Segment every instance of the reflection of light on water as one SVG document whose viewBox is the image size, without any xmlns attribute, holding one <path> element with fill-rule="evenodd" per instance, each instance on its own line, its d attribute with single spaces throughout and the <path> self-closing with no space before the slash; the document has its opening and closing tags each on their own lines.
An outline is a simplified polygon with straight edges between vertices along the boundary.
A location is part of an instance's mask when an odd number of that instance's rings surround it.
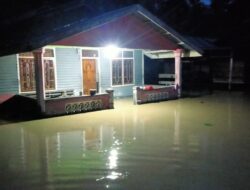
<svg viewBox="0 0 250 190">
<path fill-rule="evenodd" d="M 60 132 L 57 132 L 56 137 L 57 145 L 56 143 L 57 148 L 56 146 L 57 152 L 57 161 L 60 161 L 61 157 L 61 136 Z"/>
<path fill-rule="evenodd" d="M 127 172 L 125 172 L 125 174 L 115 171 L 117 169 L 118 153 L 119 147 L 115 147 L 117 148 L 112 148 L 109 153 L 108 161 L 107 165 L 109 170 L 110 170 L 107 175 L 102 177 L 98 179 L 96 179 L 96 181 L 111 180 L 115 180 L 122 179 L 127 176 Z M 120 143 L 117 139 L 114 143 L 114 145 L 120 145 L 123 143 Z M 106 188 L 108 188 L 111 186 L 108 184 L 107 183 Z M 103 151 L 106 152 L 106 151 L 107 150 Z"/>
<path fill-rule="evenodd" d="M 118 145 L 116 146 L 122 145 L 122 142 L 119 142 L 119 140 L 115 140 L 114 145 Z"/>
<path fill-rule="evenodd" d="M 107 180 L 114 180 L 121 179 L 125 178 L 128 174 L 126 171 L 125 174 L 113 171 L 111 171 L 106 177 L 102 177 L 95 180 L 97 181 L 101 181 L 106 179 Z"/>
<path fill-rule="evenodd" d="M 113 131 L 112 140 L 113 142 L 111 147 L 109 150 L 107 149 L 102 150 L 103 153 L 108 156 L 108 157 L 106 165 L 108 172 L 103 176 L 95 180 L 98 181 L 106 182 L 105 187 L 107 189 L 111 188 L 112 183 L 110 184 L 111 181 L 117 180 L 121 180 L 127 177 L 128 176 L 128 172 L 119 172 L 118 164 L 118 160 L 119 152 L 121 148 L 124 143 L 115 137 L 115 131 Z M 133 140 L 136 140 L 136 138 L 134 135 Z"/>
<path fill-rule="evenodd" d="M 122 177 L 122 173 L 120 173 L 112 171 L 108 176 L 105 177 L 108 179 L 115 180 L 121 177 Z"/>
<path fill-rule="evenodd" d="M 175 118 L 174 133 L 174 145 L 178 145 L 177 146 L 179 145 L 180 138 L 179 140 L 180 130 L 180 115 L 178 111 L 176 111 L 174 112 L 175 116 L 174 114 Z"/>
<path fill-rule="evenodd" d="M 115 169 L 117 166 L 118 152 L 116 149 L 112 149 L 110 152 L 109 161 L 108 166 L 109 164 L 109 169 Z"/>
</svg>

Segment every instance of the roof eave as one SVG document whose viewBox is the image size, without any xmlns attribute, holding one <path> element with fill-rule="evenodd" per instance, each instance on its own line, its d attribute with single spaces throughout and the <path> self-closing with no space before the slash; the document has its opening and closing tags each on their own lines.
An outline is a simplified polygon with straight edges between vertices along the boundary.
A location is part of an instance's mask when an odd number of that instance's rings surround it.
<svg viewBox="0 0 250 190">
<path fill-rule="evenodd" d="M 165 34 L 170 36 L 175 39 L 178 44 L 181 47 L 191 50 L 195 50 L 196 51 L 200 54 L 203 55 L 204 53 L 204 51 L 200 48 L 196 46 L 190 42 L 181 35 L 175 30 L 171 27 L 166 24 L 166 23 L 162 21 L 158 18 L 152 14 L 140 5 L 135 5 L 136 9 L 136 11 L 147 19 L 149 20 L 162 30 L 166 33 Z"/>
</svg>

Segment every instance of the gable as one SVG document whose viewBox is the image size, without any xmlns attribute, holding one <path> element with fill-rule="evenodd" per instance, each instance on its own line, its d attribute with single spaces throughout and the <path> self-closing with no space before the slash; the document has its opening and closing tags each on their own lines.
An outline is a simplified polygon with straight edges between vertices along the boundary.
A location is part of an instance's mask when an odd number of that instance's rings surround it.
<svg viewBox="0 0 250 190">
<path fill-rule="evenodd" d="M 41 28 L 41 32 L 37 33 L 35 32 L 23 39 L 19 39 L 14 46 L 8 43 L 9 52 L 17 53 L 21 52 L 30 51 L 48 45 L 80 46 L 101 47 L 112 44 L 122 48 L 153 50 L 173 50 L 179 48 L 189 51 L 196 51 L 201 54 L 203 54 L 203 49 L 202 49 L 177 32 L 171 27 L 153 15 L 141 6 L 139 5 L 133 5 L 128 7 L 123 8 L 108 12 L 101 15 L 91 16 L 87 17 L 83 16 L 78 17 L 71 22 L 61 22 L 65 24 L 53 25 L 47 31 L 45 28 Z M 54 18 L 59 20 L 62 18 Z M 6 52 L 2 52 L 2 54 L 6 54 Z"/>
<path fill-rule="evenodd" d="M 52 45 L 62 45 L 79 46 L 104 47 L 110 44 L 115 44 L 119 47 L 125 48 L 142 49 L 164 49 L 173 50 L 178 48 L 178 44 L 175 43 L 162 34 L 162 31 L 152 25 L 152 23 L 145 20 L 139 15 L 135 14 L 131 14 L 119 18 L 110 22 L 105 23 L 86 30 L 72 36 L 56 42 Z"/>
</svg>

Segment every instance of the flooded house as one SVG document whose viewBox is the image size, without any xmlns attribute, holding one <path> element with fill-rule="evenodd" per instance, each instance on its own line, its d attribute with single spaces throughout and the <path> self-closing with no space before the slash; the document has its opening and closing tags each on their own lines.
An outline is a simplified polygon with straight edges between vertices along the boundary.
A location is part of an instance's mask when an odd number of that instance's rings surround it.
<svg viewBox="0 0 250 190">
<path fill-rule="evenodd" d="M 20 96 L 37 101 L 42 113 L 49 116 L 66 114 L 113 108 L 113 97 L 121 97 L 134 96 L 134 103 L 144 103 L 150 101 L 157 101 L 181 97 L 182 90 L 182 59 L 202 57 L 206 51 L 189 38 L 177 32 L 171 27 L 156 17 L 140 5 L 134 5 L 95 16 L 89 19 L 79 18 L 74 22 L 56 28 L 51 32 L 33 42 L 32 48 L 21 49 L 17 53 L 0 57 L 0 92 L 2 105 L 10 100 L 15 96 Z M 159 80 L 157 85 L 146 84 L 145 79 L 150 72 L 145 73 L 145 70 L 150 71 L 154 66 L 153 62 L 145 68 L 144 59 L 149 59 L 153 60 L 164 59 L 172 60 L 174 67 L 172 74 L 163 70 L 156 74 Z M 25 104 L 21 107 L 26 107 Z"/>
</svg>

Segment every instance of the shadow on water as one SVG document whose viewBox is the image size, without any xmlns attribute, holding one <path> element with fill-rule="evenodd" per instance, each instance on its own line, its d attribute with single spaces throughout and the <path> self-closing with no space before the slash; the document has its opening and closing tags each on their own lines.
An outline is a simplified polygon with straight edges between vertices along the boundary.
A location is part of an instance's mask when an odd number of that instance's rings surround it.
<svg viewBox="0 0 250 190">
<path fill-rule="evenodd" d="M 32 190 L 69 189 L 155 189 L 159 190 L 172 189 L 211 189 L 215 190 L 238 189 L 250 189 L 248 181 L 250 165 L 249 155 L 250 151 L 250 130 L 249 126 L 250 100 L 241 93 L 218 92 L 214 94 L 197 98 L 188 98 L 171 101 L 134 106 L 131 99 L 120 99 L 115 101 L 115 109 L 89 113 L 7 124 L 0 127 L 0 147 L 1 151 L 0 162 L 0 184 L 1 190 L 18 189 Z"/>
<path fill-rule="evenodd" d="M 15 96 L 11 96 L 6 100 L 0 104 L 0 119 L 11 122 L 23 121 L 28 120 L 32 120 L 42 118 L 42 116 L 40 113 L 39 107 L 35 99 L 19 95 L 13 95 Z"/>
</svg>

